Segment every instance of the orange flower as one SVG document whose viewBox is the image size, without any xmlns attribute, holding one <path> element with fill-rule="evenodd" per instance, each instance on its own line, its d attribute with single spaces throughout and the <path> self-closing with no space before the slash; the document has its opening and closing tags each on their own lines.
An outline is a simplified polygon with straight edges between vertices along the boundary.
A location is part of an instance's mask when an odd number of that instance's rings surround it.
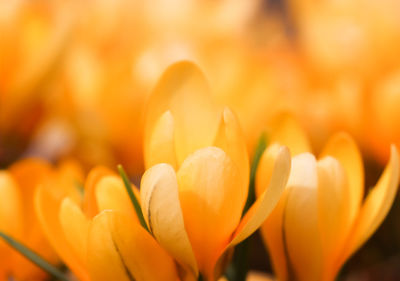
<svg viewBox="0 0 400 281">
<path fill-rule="evenodd" d="M 290 157 L 286 148 L 278 145 L 270 148 L 266 153 L 267 157 L 269 177 L 266 182 L 268 189 L 241 219 L 248 192 L 249 166 L 246 145 L 238 122 L 234 114 L 227 108 L 223 109 L 211 102 L 208 84 L 200 70 L 194 64 L 187 62 L 180 62 L 167 69 L 157 85 L 149 102 L 146 118 L 145 159 L 148 169 L 142 178 L 141 187 L 141 197 L 143 214 L 152 233 L 162 246 L 173 256 L 193 279 L 201 272 L 207 280 L 215 280 L 224 270 L 232 247 L 245 239 L 258 228 L 278 201 L 289 172 Z"/>
<path fill-rule="evenodd" d="M 118 280 L 177 280 L 178 276 L 173 260 L 158 244 L 153 238 L 139 223 L 131 202 L 120 178 L 108 169 L 99 166 L 90 172 L 85 183 L 85 194 L 83 200 L 70 193 L 55 193 L 50 186 L 43 186 L 39 188 L 35 196 L 36 209 L 41 225 L 51 244 L 62 259 L 79 280 L 84 281 L 93 280 L 97 281 Z M 133 186 L 136 193 L 137 189 Z"/>
<path fill-rule="evenodd" d="M 79 169 L 71 162 L 66 162 L 60 165 L 58 169 L 53 169 L 49 164 L 43 161 L 34 159 L 22 160 L 12 165 L 9 169 L 0 172 L 0 187 L 1 191 L 0 218 L 0 225 L 1 231 L 14 238 L 20 241 L 28 247 L 32 249 L 51 263 L 57 263 L 59 260 L 48 243 L 46 238 L 40 227 L 37 216 L 34 211 L 33 195 L 40 184 L 44 184 L 51 177 L 58 177 L 63 178 L 67 181 L 79 180 L 81 176 Z M 1 241 L 0 244 L 0 280 L 8 280 L 7 278 L 11 277 L 17 280 L 29 280 L 44 279 L 48 277 L 43 271 L 32 264 L 19 254 Z M 53 189 L 62 188 L 61 186 L 52 187 Z"/>
<path fill-rule="evenodd" d="M 275 271 L 279 280 L 334 280 L 339 270 L 348 258 L 363 245 L 383 221 L 393 202 L 397 189 L 399 177 L 399 157 L 396 147 L 392 146 L 390 160 L 377 184 L 364 199 L 364 173 L 361 155 L 355 143 L 347 134 L 341 133 L 334 136 L 324 148 L 318 161 L 310 152 L 309 145 L 304 133 L 294 122 L 286 119 L 286 126 L 283 122 L 277 137 L 272 134 L 276 141 L 288 145 L 294 154 L 290 176 L 284 194 L 277 206 L 262 227 L 262 233 L 271 255 Z M 262 157 L 257 173 L 256 184 L 257 194 L 264 192 L 266 170 L 264 162 Z"/>
</svg>

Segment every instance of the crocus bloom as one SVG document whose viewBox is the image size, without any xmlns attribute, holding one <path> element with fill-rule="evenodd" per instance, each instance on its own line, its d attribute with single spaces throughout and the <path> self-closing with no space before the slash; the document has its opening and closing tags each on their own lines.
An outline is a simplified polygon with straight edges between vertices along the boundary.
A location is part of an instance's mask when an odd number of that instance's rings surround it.
<svg viewBox="0 0 400 281">
<path fill-rule="evenodd" d="M 223 109 L 213 104 L 210 99 L 210 90 L 204 76 L 194 64 L 187 62 L 180 62 L 167 69 L 155 89 L 150 99 L 146 119 L 145 158 L 148 169 L 142 178 L 141 187 L 141 198 L 143 214 L 151 232 L 159 242 L 180 264 L 189 279 L 197 276 L 199 272 L 208 280 L 216 280 L 225 268 L 231 248 L 254 232 L 266 218 L 279 199 L 283 187 L 286 183 L 290 165 L 290 157 L 286 147 L 276 145 L 267 150 L 266 159 L 268 174 L 265 184 L 266 191 L 241 220 L 241 218 L 248 191 L 249 167 L 246 146 L 240 127 L 234 113 L 227 108 Z"/>
<path fill-rule="evenodd" d="M 339 270 L 348 258 L 365 243 L 382 222 L 391 207 L 397 190 L 399 175 L 399 156 L 395 146 L 391 146 L 391 157 L 381 177 L 376 185 L 364 199 L 364 175 L 362 159 L 357 146 L 350 136 L 344 133 L 340 133 L 332 137 L 323 150 L 319 158 L 308 152 L 309 148 L 305 135 L 290 121 L 291 126 L 281 127 L 281 136 L 291 136 L 276 139 L 290 147 L 294 154 L 290 176 L 283 196 L 275 209 L 262 227 L 262 233 L 269 250 L 275 271 L 279 280 L 324 280 L 329 281 L 334 280 Z M 262 158 L 257 172 L 256 183 L 257 194 L 261 194 L 264 190 L 266 170 Z"/>
<path fill-rule="evenodd" d="M 100 166 L 93 169 L 89 174 L 85 183 L 85 194 L 83 199 L 75 197 L 74 192 L 55 193 L 50 186 L 42 186 L 35 195 L 36 211 L 44 231 L 52 245 L 62 259 L 79 280 L 83 281 L 134 280 L 178 280 L 176 268 L 172 258 L 161 248 L 155 240 L 139 223 L 137 217 L 121 179 L 111 171 L 106 168 Z M 137 189 L 133 186 L 136 193 Z"/>
<path fill-rule="evenodd" d="M 54 169 L 46 162 L 34 159 L 26 159 L 15 163 L 8 169 L 0 172 L 0 188 L 1 194 L 0 198 L 1 202 L 0 207 L 0 227 L 1 231 L 18 240 L 28 247 L 32 249 L 51 263 L 57 263 L 58 259 L 48 242 L 39 225 L 37 216 L 34 211 L 33 195 L 38 186 L 46 181 L 56 173 L 58 177 L 71 178 L 72 173 L 79 174 L 79 173 L 72 162 L 65 162 L 60 165 L 58 169 Z M 6 278 L 12 278 L 16 280 L 39 280 L 47 278 L 47 274 L 27 260 L 21 255 L 1 241 L 0 244 L 0 280 L 9 280 Z"/>
</svg>

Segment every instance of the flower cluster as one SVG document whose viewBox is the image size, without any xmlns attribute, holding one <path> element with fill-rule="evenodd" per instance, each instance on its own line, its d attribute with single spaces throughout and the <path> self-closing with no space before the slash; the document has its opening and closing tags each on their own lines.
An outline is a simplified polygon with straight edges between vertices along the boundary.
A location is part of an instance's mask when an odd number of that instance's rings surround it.
<svg viewBox="0 0 400 281">
<path fill-rule="evenodd" d="M 400 22 L 395 11 L 400 8 L 396 1 L 384 0 L 379 5 L 367 0 L 359 0 L 368 11 L 368 16 L 360 14 L 358 4 L 333 1 L 282 0 L 267 4 L 260 0 L 174 1 L 156 0 L 32 1 L 0 1 L 0 232 L 0 281 L 43 281 L 48 280 L 121 281 L 248 281 L 267 280 L 290 281 L 336 281 L 344 266 L 381 226 L 395 201 L 400 178 L 399 153 L 395 144 L 400 144 L 399 122 L 400 88 L 398 49 L 400 45 Z M 250 262 L 258 259 L 271 264 L 271 270 L 258 268 Z M 258 253 L 261 249 L 268 254 L 268 261 Z"/>
</svg>

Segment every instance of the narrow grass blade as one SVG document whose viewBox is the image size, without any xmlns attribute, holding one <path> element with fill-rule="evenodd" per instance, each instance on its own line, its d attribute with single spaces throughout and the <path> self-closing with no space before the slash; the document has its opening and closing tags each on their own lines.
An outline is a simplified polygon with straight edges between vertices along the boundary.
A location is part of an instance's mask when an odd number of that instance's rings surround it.
<svg viewBox="0 0 400 281">
<path fill-rule="evenodd" d="M 122 166 L 123 165 L 118 165 L 118 170 L 122 179 L 123 179 L 124 184 L 129 196 L 132 203 L 136 212 L 136 213 L 141 225 L 149 232 L 150 232 L 145 221 L 139 202 L 136 197 L 132 189 L 130 180 L 128 178 Z"/>
<path fill-rule="evenodd" d="M 68 279 L 62 272 L 52 265 L 46 261 L 41 257 L 37 254 L 22 244 L 6 234 L 2 232 L 0 232 L 0 237 L 13 248 L 39 267 L 51 275 L 58 280 L 64 281 L 68 281 Z"/>
</svg>

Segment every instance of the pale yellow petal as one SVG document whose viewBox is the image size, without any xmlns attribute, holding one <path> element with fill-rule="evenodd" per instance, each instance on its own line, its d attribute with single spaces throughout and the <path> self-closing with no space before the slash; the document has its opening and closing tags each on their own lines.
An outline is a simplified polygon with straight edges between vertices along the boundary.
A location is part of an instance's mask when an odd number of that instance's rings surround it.
<svg viewBox="0 0 400 281">
<path fill-rule="evenodd" d="M 289 193 L 285 210 L 283 227 L 285 244 L 288 254 L 289 267 L 293 269 L 291 280 L 310 281 L 316 281 L 320 280 L 321 276 L 322 259 L 321 244 L 318 226 L 317 175 L 316 161 L 313 155 L 306 153 L 297 156 L 292 159 L 292 169 L 288 184 Z"/>
<path fill-rule="evenodd" d="M 258 169 L 257 184 L 263 184 L 266 188 L 246 214 L 240 223 L 238 228 L 231 243 L 233 245 L 238 244 L 249 236 L 260 227 L 275 207 L 279 200 L 285 188 L 289 175 L 291 164 L 290 154 L 288 148 L 284 146 L 272 145 L 263 153 Z"/>
<path fill-rule="evenodd" d="M 348 235 L 352 225 L 350 218 L 348 215 L 351 207 L 351 192 L 344 169 L 338 161 L 330 156 L 327 157 L 317 162 L 318 180 L 318 196 L 319 226 L 321 237 L 322 248 L 324 259 L 324 280 L 330 276 L 332 276 L 332 272 L 335 262 L 342 250 L 344 242 Z"/>
<path fill-rule="evenodd" d="M 138 221 L 133 205 L 125 188 L 124 184 L 121 178 L 116 176 L 109 175 L 101 178 L 98 182 L 95 188 L 95 193 L 97 201 L 99 212 L 105 210 L 116 210 L 131 216 L 132 220 Z M 134 186 L 132 188 L 136 189 Z"/>
<path fill-rule="evenodd" d="M 170 110 L 175 120 L 175 146 L 178 165 L 181 164 L 188 155 L 198 149 L 212 144 L 218 129 L 218 123 L 221 112 L 211 101 L 210 89 L 204 75 L 194 63 L 183 61 L 172 65 L 165 71 L 154 90 L 147 105 L 145 135 L 145 142 L 147 145 L 150 141 L 151 133 L 157 121 L 165 111 Z"/>
<path fill-rule="evenodd" d="M 112 223 L 113 215 L 113 211 L 106 210 L 94 217 L 89 228 L 87 262 L 89 275 L 91 280 L 102 281 L 116 280 L 121 281 L 130 281 L 134 280 L 133 273 L 129 271 L 116 246 L 116 245 L 111 233 L 110 226 Z"/>
<path fill-rule="evenodd" d="M 351 207 L 349 210 L 348 214 L 350 221 L 354 221 L 359 211 L 364 194 L 364 169 L 361 154 L 356 144 L 352 138 L 345 133 L 338 133 L 330 139 L 321 153 L 321 157 L 331 156 L 337 159 L 345 169 L 349 185 L 351 200 Z"/>
<path fill-rule="evenodd" d="M 174 119 L 170 111 L 166 111 L 157 121 L 152 131 L 148 142 L 144 144 L 145 146 L 145 159 L 146 167 L 149 168 L 156 164 L 163 163 L 167 163 L 176 169 L 177 165 L 175 146 L 174 132 Z"/>
<path fill-rule="evenodd" d="M 179 195 L 186 229 L 193 248 L 200 271 L 207 276 L 213 276 L 214 267 L 218 258 L 222 253 L 228 243 L 233 232 L 236 228 L 240 220 L 241 215 L 246 199 L 247 189 L 247 185 L 242 185 L 241 177 L 235 164 L 221 148 L 211 147 L 206 147 L 195 152 L 186 159 L 178 171 L 177 175 L 179 190 Z"/>
<path fill-rule="evenodd" d="M 231 159 L 235 162 L 239 169 L 239 171 L 242 175 L 244 184 L 248 184 L 249 180 L 249 161 L 246 143 L 244 137 L 242 130 L 240 126 L 239 121 L 233 112 L 229 108 L 225 108 L 222 115 L 221 119 L 221 123 L 214 143 L 215 146 L 219 147 L 227 153 Z"/>
<path fill-rule="evenodd" d="M 142 281 L 152 280 L 169 281 L 178 281 L 178 276 L 176 266 L 173 259 L 140 224 L 134 221 L 128 216 L 126 216 L 117 212 L 114 212 L 111 228 L 112 237 L 116 247 L 129 272 L 131 272 L 135 280 Z"/>
<path fill-rule="evenodd" d="M 158 164 L 146 171 L 142 178 L 140 195 L 141 193 L 142 211 L 146 222 L 154 236 L 164 248 L 169 253 L 184 267 L 191 270 L 192 274 L 197 276 L 198 272 L 197 264 L 195 258 L 188 236 L 186 232 L 178 192 L 178 185 L 175 172 L 172 166 L 165 164 Z"/>
<path fill-rule="evenodd" d="M 268 135 L 270 143 L 274 143 L 276 142 L 289 148 L 291 155 L 295 156 L 301 153 L 307 152 L 311 152 L 311 146 L 308 139 L 307 135 L 305 131 L 294 117 L 288 114 L 282 114 L 275 117 L 271 123 L 268 129 Z"/>
<path fill-rule="evenodd" d="M 339 268 L 346 260 L 351 255 L 363 245 L 377 229 L 384 219 L 392 206 L 398 188 L 399 176 L 399 156 L 397 148 L 392 144 L 391 150 L 391 154 L 389 162 L 375 187 L 370 191 L 360 211 L 351 234 L 347 242 L 344 253 L 337 263 Z"/>
<path fill-rule="evenodd" d="M 87 247 L 87 239 L 89 228 L 89 221 L 82 212 L 79 206 L 70 199 L 66 197 L 62 202 L 60 208 L 59 215 L 60 223 L 66 239 L 69 244 L 69 247 L 71 247 L 80 263 L 86 265 Z"/>
</svg>

